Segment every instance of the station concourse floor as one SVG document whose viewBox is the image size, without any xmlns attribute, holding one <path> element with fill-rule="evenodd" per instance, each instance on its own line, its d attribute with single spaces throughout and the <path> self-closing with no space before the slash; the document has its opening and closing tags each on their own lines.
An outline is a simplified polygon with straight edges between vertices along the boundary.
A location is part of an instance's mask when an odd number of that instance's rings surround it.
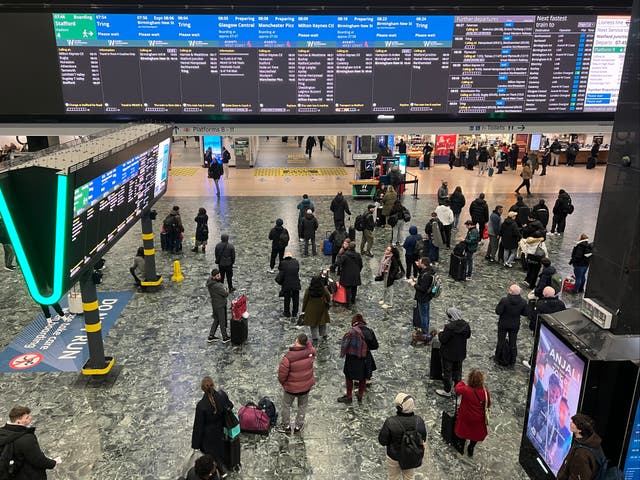
<svg viewBox="0 0 640 480">
<path fill-rule="evenodd" d="M 173 172 L 167 193 L 155 206 L 159 218 L 154 224 L 157 240 L 161 221 L 174 204 L 180 206 L 186 229 L 183 255 L 172 256 L 157 249 L 157 271 L 165 276 L 164 289 L 152 294 L 136 292 L 105 340 L 105 353 L 114 357 L 123 370 L 110 388 L 88 388 L 79 373 L 9 374 L 0 375 L 0 410 L 4 416 L 14 404 L 31 406 L 41 447 L 49 457 L 62 456 L 63 463 L 47 475 L 54 480 L 176 479 L 189 453 L 195 403 L 203 396 L 198 386 L 203 375 L 210 375 L 238 407 L 267 394 L 280 410 L 281 392 L 276 373 L 281 358 L 299 331 L 292 320 L 281 318 L 282 304 L 273 276 L 267 272 L 270 245 L 266 237 L 276 218 L 283 218 L 286 227 L 294 233 L 301 194 L 308 193 L 314 202 L 320 225 L 317 241 L 320 250 L 324 233 L 334 227 L 328 205 L 337 191 L 344 191 L 354 216 L 364 210 L 367 202 L 351 200 L 349 183 L 354 169 L 344 166 L 345 175 L 289 176 L 255 176 L 255 169 L 231 169 L 229 180 L 222 180 L 222 196 L 217 199 L 205 169 L 199 167 L 199 150 L 192 139 L 186 148 L 178 141 L 173 146 Z M 435 480 L 475 479 L 518 480 L 528 478 L 518 463 L 529 372 L 519 363 L 531 353 L 532 339 L 524 318 L 518 341 L 518 363 L 514 371 L 496 367 L 490 359 L 496 344 L 496 304 L 510 284 L 522 282 L 524 274 L 519 268 L 507 269 L 483 260 L 486 244 L 474 258 L 474 276 L 471 282 L 455 282 L 447 277 L 450 250 L 442 249 L 439 269 L 444 283 L 443 293 L 431 304 L 431 326 L 443 327 L 446 307 L 460 307 L 472 330 L 463 372 L 475 367 L 484 370 L 493 402 L 489 437 L 476 448 L 474 458 L 462 457 L 440 440 L 441 410 L 453 410 L 453 401 L 434 394 L 443 384 L 428 378 L 430 348 L 410 347 L 413 290 L 404 282 L 395 284 L 394 306 L 385 312 L 378 304 L 383 288 L 374 279 L 383 249 L 389 238 L 389 229 L 376 229 L 373 259 L 365 258 L 357 304 L 351 312 L 340 306 L 331 307 L 327 341 L 320 342 L 315 366 L 316 384 L 311 393 L 303 434 L 289 436 L 273 431 L 267 436 L 241 435 L 243 469 L 231 479 L 386 479 L 385 451 L 376 438 L 384 419 L 394 414 L 393 399 L 401 391 L 416 398 L 416 413 L 424 418 L 428 431 L 428 455 L 415 478 Z M 548 176 L 534 178 L 529 204 L 543 197 L 551 208 L 561 187 L 571 194 L 575 207 L 564 235 L 548 238 L 551 260 L 563 276 L 570 275 L 569 255 L 580 233 L 594 234 L 605 166 L 588 171 L 583 167 L 548 167 Z M 243 347 L 205 342 L 211 322 L 211 308 L 205 283 L 213 264 L 213 248 L 221 233 L 228 233 L 237 253 L 233 285 L 248 297 L 249 339 Z M 519 170 L 489 177 L 439 164 L 430 170 L 409 169 L 420 178 L 418 200 L 405 194 L 404 202 L 421 232 L 436 203 L 436 192 L 441 180 L 448 180 L 450 191 L 460 184 L 469 204 L 481 192 L 485 192 L 491 210 L 498 203 L 508 208 L 515 201 L 513 191 L 520 181 Z M 343 360 L 339 358 L 339 340 L 350 324 L 351 315 L 360 311 L 376 333 L 381 346 L 374 354 L 378 368 L 361 404 L 343 405 L 335 400 L 344 393 Z M 19 270 L 0 272 L 1 316 L 0 348 L 5 349 L 41 310 L 30 298 Z M 134 290 L 128 270 L 140 241 L 140 228 L 136 224 L 107 255 L 103 291 Z M 197 208 L 206 207 L 209 216 L 210 242 L 206 255 L 189 252 Z M 330 264 L 322 254 L 303 258 L 294 234 L 289 247 L 300 261 L 303 290 L 312 276 Z M 174 260 L 179 258 L 186 281 L 177 284 L 169 281 Z M 296 148 L 282 147 L 278 136 L 267 142 L 272 158 L 281 148 L 284 168 L 286 153 Z M 326 165 L 319 155 L 315 166 L 337 166 L 329 154 Z M 578 303 L 579 297 L 564 294 L 569 306 Z"/>
</svg>

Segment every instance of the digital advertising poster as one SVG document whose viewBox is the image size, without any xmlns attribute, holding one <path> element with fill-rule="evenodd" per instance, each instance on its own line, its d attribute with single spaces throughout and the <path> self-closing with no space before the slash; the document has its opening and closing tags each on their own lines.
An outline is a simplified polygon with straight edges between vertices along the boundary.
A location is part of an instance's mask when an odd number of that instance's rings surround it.
<svg viewBox="0 0 640 480">
<path fill-rule="evenodd" d="M 218 163 L 222 162 L 222 136 L 203 136 L 203 164 L 207 166 L 211 165 L 214 160 Z"/>
<path fill-rule="evenodd" d="M 571 445 L 572 435 L 569 428 L 572 417 L 577 411 L 585 365 L 584 361 L 546 326 L 543 323 L 540 327 L 540 335 L 537 349 L 529 414 L 527 425 L 527 436 L 540 456 L 556 476 Z"/>
</svg>

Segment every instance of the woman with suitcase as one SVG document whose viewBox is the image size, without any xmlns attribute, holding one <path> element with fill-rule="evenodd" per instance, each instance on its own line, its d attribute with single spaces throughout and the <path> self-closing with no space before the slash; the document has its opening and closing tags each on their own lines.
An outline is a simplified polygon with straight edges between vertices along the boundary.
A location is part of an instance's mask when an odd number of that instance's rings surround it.
<svg viewBox="0 0 640 480">
<path fill-rule="evenodd" d="M 488 433 L 487 429 L 488 421 L 488 410 L 491 405 L 491 400 L 488 389 L 484 385 L 484 373 L 478 369 L 473 369 L 468 373 L 467 382 L 459 381 L 455 387 L 455 392 L 462 397 L 456 420 L 455 429 L 455 434 L 462 440 L 469 440 L 467 451 L 468 456 L 472 458 L 477 442 L 484 440 Z M 464 454 L 464 442 L 459 445 L 459 452 Z"/>
</svg>

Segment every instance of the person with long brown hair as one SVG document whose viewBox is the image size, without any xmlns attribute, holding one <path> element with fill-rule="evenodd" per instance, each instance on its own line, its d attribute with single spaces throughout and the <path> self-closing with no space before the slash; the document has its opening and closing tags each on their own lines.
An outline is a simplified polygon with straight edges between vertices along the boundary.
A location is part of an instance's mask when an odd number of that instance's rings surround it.
<svg viewBox="0 0 640 480">
<path fill-rule="evenodd" d="M 454 431 L 459 438 L 463 440 L 458 449 L 462 454 L 464 451 L 464 441 L 469 440 L 467 451 L 469 457 L 473 457 L 474 449 L 478 441 L 483 441 L 488 434 L 487 427 L 488 418 L 485 417 L 485 408 L 488 409 L 491 405 L 491 400 L 489 392 L 484 383 L 484 375 L 482 371 L 478 369 L 473 369 L 468 373 L 467 382 L 459 381 L 455 387 L 455 392 L 462 397 L 460 406 L 457 417 Z"/>
<path fill-rule="evenodd" d="M 206 376 L 202 379 L 200 387 L 204 394 L 202 398 L 198 403 L 196 407 L 192 436 L 192 448 L 200 451 L 204 454 L 212 455 L 218 465 L 222 465 L 225 457 L 224 424 L 224 411 L 227 409 L 233 409 L 233 404 L 223 390 L 216 390 L 214 382 L 211 377 Z"/>
</svg>

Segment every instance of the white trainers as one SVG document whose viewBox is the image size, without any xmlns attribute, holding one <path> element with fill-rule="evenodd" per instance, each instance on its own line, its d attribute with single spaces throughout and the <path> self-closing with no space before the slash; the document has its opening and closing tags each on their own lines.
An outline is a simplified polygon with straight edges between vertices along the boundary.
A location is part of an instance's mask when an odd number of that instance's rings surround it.
<svg viewBox="0 0 640 480">
<path fill-rule="evenodd" d="M 268 273 L 272 274 L 275 273 L 275 270 L 270 268 L 269 270 L 268 268 Z"/>
<path fill-rule="evenodd" d="M 451 397 L 452 393 L 450 392 L 448 392 L 442 389 L 436 389 L 435 393 L 443 397 Z"/>
<path fill-rule="evenodd" d="M 391 307 L 391 305 L 384 303 L 382 305 L 383 310 L 384 309 L 392 308 Z"/>
<path fill-rule="evenodd" d="M 382 305 L 386 302 L 383 300 L 381 300 L 378 302 L 380 306 L 381 305 Z"/>
<path fill-rule="evenodd" d="M 523 360 L 522 363 L 527 369 L 531 369 L 531 365 L 530 365 L 529 361 L 525 360 Z"/>
</svg>

